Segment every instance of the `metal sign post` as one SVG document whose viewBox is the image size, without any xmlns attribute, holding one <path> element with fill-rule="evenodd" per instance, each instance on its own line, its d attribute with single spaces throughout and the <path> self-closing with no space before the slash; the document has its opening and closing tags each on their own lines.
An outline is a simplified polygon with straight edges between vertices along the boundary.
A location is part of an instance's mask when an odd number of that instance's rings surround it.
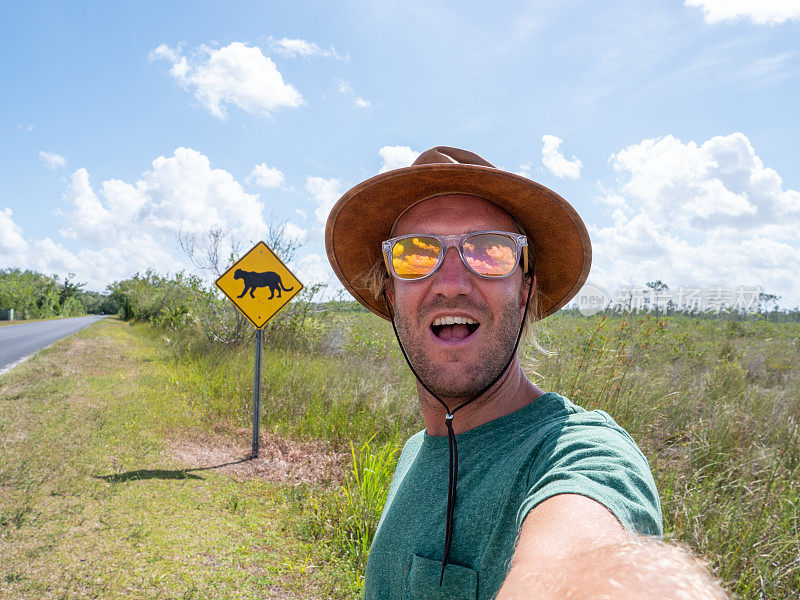
<svg viewBox="0 0 800 600">
<path fill-rule="evenodd" d="M 252 431 L 252 459 L 259 457 L 259 440 L 263 330 L 268 321 L 304 288 L 302 284 L 271 249 L 263 242 L 259 242 L 215 281 L 216 285 L 248 320 L 252 323 L 256 330 Z"/>
<path fill-rule="evenodd" d="M 262 352 L 263 338 L 263 329 L 257 329 L 255 340 L 255 366 L 253 407 L 252 428 L 252 449 L 251 458 L 258 458 L 259 454 L 259 437 L 260 415 L 261 383 Z"/>
</svg>

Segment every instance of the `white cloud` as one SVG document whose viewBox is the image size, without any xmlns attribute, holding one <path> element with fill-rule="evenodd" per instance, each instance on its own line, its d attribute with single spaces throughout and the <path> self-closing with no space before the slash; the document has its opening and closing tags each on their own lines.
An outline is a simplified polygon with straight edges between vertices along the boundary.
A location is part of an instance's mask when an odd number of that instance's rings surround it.
<svg viewBox="0 0 800 600">
<path fill-rule="evenodd" d="M 777 171 L 765 166 L 744 134 L 734 133 L 726 136 L 716 136 L 700 144 L 693 142 L 684 143 L 672 136 L 644 140 L 613 155 L 609 161 L 621 179 L 613 189 L 605 190 L 601 200 L 611 208 L 612 225 L 605 227 L 589 226 L 595 247 L 596 267 L 592 276 L 610 286 L 660 279 L 673 286 L 694 285 L 699 287 L 752 285 L 762 286 L 766 292 L 780 294 L 789 305 L 800 303 L 800 280 L 795 276 L 800 270 L 800 191 L 785 188 Z"/>
<path fill-rule="evenodd" d="M 714 23 L 734 20 L 742 18 L 749 18 L 753 23 L 761 25 L 765 24 L 776 25 L 786 21 L 800 18 L 800 0 L 685 0 L 685 6 L 702 8 L 706 23 Z"/>
<path fill-rule="evenodd" d="M 283 234 L 288 241 L 293 242 L 302 243 L 307 240 L 307 231 L 303 229 L 291 221 L 287 221 L 283 227 Z"/>
<path fill-rule="evenodd" d="M 216 225 L 231 228 L 241 237 L 256 240 L 266 227 L 262 217 L 263 204 L 259 200 L 258 195 L 246 193 L 241 185 L 225 170 L 212 168 L 208 158 L 196 150 L 180 147 L 169 157 L 160 156 L 152 162 L 152 168 L 133 184 L 114 179 L 102 183 L 99 196 L 91 186 L 87 169 L 78 169 L 73 175 L 66 197 L 71 209 L 65 213 L 66 225 L 60 232 L 67 238 L 89 240 L 99 244 L 109 244 L 127 236 L 134 238 L 141 232 L 149 232 L 160 240 L 173 239 L 179 232 L 200 233 Z"/>
<path fill-rule="evenodd" d="M 151 60 L 162 59 L 172 63 L 170 74 L 185 88 L 193 92 L 196 99 L 217 118 L 227 119 L 226 105 L 234 105 L 251 114 L 268 114 L 281 107 L 297 107 L 305 103 L 302 96 L 296 88 L 284 81 L 274 62 L 263 54 L 260 48 L 248 46 L 240 42 L 235 42 L 217 50 L 204 46 L 199 47 L 190 59 L 184 56 L 181 47 L 172 48 L 163 43 L 150 54 Z"/>
<path fill-rule="evenodd" d="M 10 261 L 4 260 L 8 257 L 16 257 L 26 253 L 28 246 L 22 235 L 22 230 L 13 220 L 11 208 L 5 208 L 0 211 L 0 254 L 1 262 L 8 264 L 12 264 L 16 261 Z"/>
<path fill-rule="evenodd" d="M 793 71 L 790 66 L 797 61 L 797 52 L 787 52 L 776 55 L 757 58 L 751 61 L 738 72 L 737 76 L 742 79 L 750 81 L 755 80 L 763 80 L 769 83 L 782 81 L 793 76 Z"/>
<path fill-rule="evenodd" d="M 547 169 L 556 176 L 562 179 L 566 177 L 572 179 L 578 179 L 582 166 L 582 162 L 573 155 L 571 160 L 566 159 L 564 155 L 560 152 L 559 148 L 563 140 L 553 135 L 543 135 L 542 140 L 543 144 L 542 151 L 542 162 Z"/>
<path fill-rule="evenodd" d="M 59 167 L 66 167 L 66 159 L 62 156 L 58 154 L 52 152 L 46 151 L 39 151 L 39 158 L 43 160 L 45 164 L 49 169 L 53 170 Z"/>
<path fill-rule="evenodd" d="M 87 283 L 88 289 L 102 290 L 110 281 L 128 276 L 138 271 L 142 272 L 151 267 L 174 271 L 183 267 L 167 251 L 152 243 L 152 239 L 136 240 L 120 240 L 118 245 L 97 250 L 85 249 L 74 252 L 49 238 L 28 241 L 23 238 L 21 228 L 13 222 L 11 209 L 2 209 L 0 213 L 0 263 L 22 269 L 30 269 L 49 274 L 53 273 L 62 276 L 75 272 L 78 279 Z"/>
<path fill-rule="evenodd" d="M 332 207 L 344 192 L 342 182 L 336 178 L 327 179 L 320 177 L 308 176 L 305 188 L 317 205 L 315 213 L 319 223 L 325 223 Z"/>
<path fill-rule="evenodd" d="M 106 265 L 107 272 L 98 267 L 98 274 L 92 276 L 105 281 L 127 277 L 134 272 L 150 267 L 163 272 L 183 268 L 188 261 L 177 250 L 178 235 L 182 233 L 201 234 L 213 227 L 221 227 L 230 231 L 231 237 L 245 243 L 260 239 L 267 228 L 263 215 L 264 206 L 257 194 L 248 194 L 229 172 L 211 167 L 209 159 L 197 150 L 179 147 L 171 157 L 161 156 L 152 161 L 152 167 L 133 183 L 112 179 L 103 182 L 96 191 L 91 184 L 88 171 L 82 167 L 74 172 L 65 196 L 68 207 L 63 213 L 65 225 L 60 232 L 66 238 L 100 247 L 96 258 Z M 70 264 L 69 254 L 52 242 L 48 247 L 48 256 L 58 264 Z M 227 255 L 231 248 L 223 248 L 222 255 Z M 80 274 L 85 268 L 73 271 Z"/>
<path fill-rule="evenodd" d="M 80 168 L 71 175 L 71 183 L 66 195 L 67 199 L 75 208 L 69 212 L 68 218 L 69 226 L 59 232 L 66 237 L 75 239 L 84 238 L 100 243 L 111 243 L 115 238 L 116 221 L 121 220 L 127 221 L 135 210 L 126 210 L 124 205 L 129 203 L 117 202 L 122 210 L 114 214 L 110 213 L 103 205 L 91 186 L 88 171 L 84 168 Z M 135 194 L 127 195 L 127 199 L 136 202 Z"/>
<path fill-rule="evenodd" d="M 31 242 L 31 251 L 26 267 L 45 273 L 54 273 L 64 275 L 75 272 L 77 279 L 87 283 L 87 289 L 102 290 L 109 283 L 152 268 L 162 272 L 175 272 L 184 268 L 183 264 L 175 259 L 166 249 L 145 238 L 132 245 L 130 241 L 121 241 L 117 247 L 105 247 L 98 250 L 84 249 L 74 252 L 48 238 Z"/>
<path fill-rule="evenodd" d="M 283 38 L 279 40 L 271 40 L 270 44 L 273 49 L 280 54 L 292 58 L 296 56 L 310 56 L 323 54 L 323 52 L 317 44 L 301 39 L 295 39 Z"/>
<path fill-rule="evenodd" d="M 338 91 L 342 94 L 348 96 L 353 97 L 353 105 L 359 108 L 367 108 L 371 106 L 370 101 L 360 96 L 357 96 L 353 87 L 348 81 L 342 80 L 338 80 Z"/>
<path fill-rule="evenodd" d="M 185 64 L 185 59 L 182 58 L 183 43 L 180 43 L 177 48 L 172 48 L 167 45 L 162 43 L 149 54 L 149 60 L 152 61 L 159 59 L 164 59 L 175 64 L 183 61 Z"/>
<path fill-rule="evenodd" d="M 333 46 L 326 50 L 321 49 L 316 43 L 311 42 L 301 39 L 282 38 L 278 40 L 270 38 L 269 42 L 270 46 L 275 52 L 289 58 L 294 58 L 298 56 L 308 57 L 313 56 L 333 57 L 339 59 L 343 58 L 338 54 Z"/>
<path fill-rule="evenodd" d="M 279 188 L 283 186 L 285 182 L 285 178 L 282 172 L 277 168 L 267 166 L 264 162 L 256 165 L 248 177 L 247 181 L 266 188 Z"/>
<path fill-rule="evenodd" d="M 380 173 L 399 168 L 410 166 L 420 154 L 420 153 L 407 146 L 384 146 L 378 151 L 383 160 L 383 164 L 380 169 Z"/>
<path fill-rule="evenodd" d="M 238 241 L 245 247 L 266 235 L 268 226 L 263 217 L 265 208 L 258 195 L 246 192 L 242 185 L 227 171 L 212 167 L 206 155 L 189 148 L 177 148 L 172 156 L 161 156 L 152 161 L 151 167 L 132 183 L 112 178 L 93 187 L 88 170 L 82 167 L 73 173 L 64 195 L 65 207 L 60 213 L 65 222 L 60 231 L 65 239 L 26 239 L 8 208 L 0 210 L 0 264 L 64 275 L 72 272 L 91 289 L 103 289 L 109 282 L 125 278 L 150 268 L 162 273 L 193 267 L 178 246 L 179 233 L 202 234 L 214 226 L 230 231 L 230 239 Z M 299 242 L 307 238 L 307 231 L 289 220 L 284 227 L 288 238 Z M 228 256 L 231 250 L 229 239 L 221 249 L 221 256 Z"/>
<path fill-rule="evenodd" d="M 319 254 L 310 254 L 298 260 L 293 264 L 293 271 L 297 274 L 299 279 L 307 286 L 319 283 L 328 284 L 337 290 L 342 288 L 337 279 L 334 275 L 327 258 Z M 325 297 L 330 297 L 332 290 L 329 289 Z"/>
<path fill-rule="evenodd" d="M 524 164 L 520 166 L 515 174 L 531 179 L 532 179 L 532 175 L 534 166 L 533 163 L 529 162 Z"/>
</svg>

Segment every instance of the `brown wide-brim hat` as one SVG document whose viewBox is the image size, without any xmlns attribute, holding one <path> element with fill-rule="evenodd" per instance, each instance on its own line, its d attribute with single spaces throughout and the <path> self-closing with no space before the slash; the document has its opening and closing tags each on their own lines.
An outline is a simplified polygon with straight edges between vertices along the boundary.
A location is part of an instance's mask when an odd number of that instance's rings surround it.
<svg viewBox="0 0 800 600">
<path fill-rule="evenodd" d="M 390 237 L 395 222 L 410 207 L 424 200 L 443 194 L 469 194 L 489 200 L 507 211 L 523 228 L 527 236 L 539 294 L 538 318 L 549 316 L 565 305 L 580 289 L 586 280 L 591 266 L 591 243 L 584 223 L 570 204 L 555 192 L 527 178 L 501 170 L 476 154 L 457 148 L 438 146 L 422 153 L 411 166 L 382 173 L 357 185 L 345 193 L 333 207 L 327 221 L 325 238 L 328 257 L 334 271 L 345 287 L 364 307 L 386 319 L 390 318 L 383 299 L 376 299 L 365 285 L 365 276 L 375 264 L 383 261 L 381 243 Z"/>
</svg>

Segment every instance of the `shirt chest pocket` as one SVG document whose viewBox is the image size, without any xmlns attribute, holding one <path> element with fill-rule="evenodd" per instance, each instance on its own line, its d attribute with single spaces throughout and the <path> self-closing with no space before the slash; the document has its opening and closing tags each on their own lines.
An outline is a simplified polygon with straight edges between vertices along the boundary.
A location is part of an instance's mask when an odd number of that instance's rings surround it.
<svg viewBox="0 0 800 600">
<path fill-rule="evenodd" d="M 478 572 L 460 565 L 448 563 L 445 569 L 444 578 L 440 588 L 441 562 L 414 555 L 410 565 L 406 585 L 405 600 L 476 600 L 478 596 Z"/>
</svg>

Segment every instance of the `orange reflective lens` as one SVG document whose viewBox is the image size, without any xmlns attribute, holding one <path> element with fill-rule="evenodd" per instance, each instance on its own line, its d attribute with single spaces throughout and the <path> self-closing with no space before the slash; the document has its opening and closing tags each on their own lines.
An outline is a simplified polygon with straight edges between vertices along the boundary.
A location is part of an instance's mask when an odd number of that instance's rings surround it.
<svg viewBox="0 0 800 600">
<path fill-rule="evenodd" d="M 456 246 L 465 265 L 477 275 L 488 278 L 508 276 L 513 272 L 519 260 L 521 248 L 528 245 L 524 235 L 501 232 L 476 232 L 468 234 L 448 236 L 420 235 L 411 235 L 394 238 L 385 242 L 383 247 L 387 261 L 396 277 L 402 279 L 411 280 L 424 278 L 432 274 L 441 263 L 448 248 L 452 245 Z"/>
<path fill-rule="evenodd" d="M 392 265 L 395 272 L 401 279 L 416 279 L 431 274 L 437 265 L 440 259 L 442 247 L 438 239 L 422 236 L 417 237 L 408 237 L 395 242 L 392 248 Z"/>
</svg>

